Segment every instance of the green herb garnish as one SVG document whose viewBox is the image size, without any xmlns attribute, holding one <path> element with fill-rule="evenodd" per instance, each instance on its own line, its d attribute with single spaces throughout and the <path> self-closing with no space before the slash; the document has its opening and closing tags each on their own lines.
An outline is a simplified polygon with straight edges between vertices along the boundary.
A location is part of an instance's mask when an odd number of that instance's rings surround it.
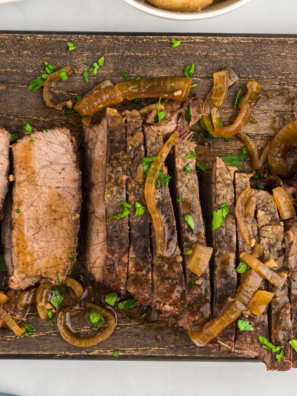
<svg viewBox="0 0 297 396">
<path fill-rule="evenodd" d="M 7 269 L 5 262 L 4 254 L 0 254 L 0 272 L 4 272 L 8 270 Z"/>
<path fill-rule="evenodd" d="M 278 363 L 280 363 L 284 354 L 284 346 L 274 346 L 268 339 L 264 337 L 259 335 L 258 337 L 261 344 L 262 348 L 273 351 L 271 352 L 274 353 L 281 351 L 280 352 L 280 353 L 275 356 Z"/>
<path fill-rule="evenodd" d="M 231 166 L 242 166 L 241 161 L 244 161 L 246 159 L 246 155 L 241 154 L 239 155 L 223 156 L 219 157 L 225 162 L 223 163 L 227 163 Z"/>
<path fill-rule="evenodd" d="M 185 173 L 187 174 L 192 171 L 191 167 L 187 165 L 186 165 L 184 169 L 185 169 Z"/>
<path fill-rule="evenodd" d="M 221 226 L 224 220 L 225 222 L 226 217 L 229 212 L 229 209 L 227 204 L 225 203 L 223 203 L 220 209 L 216 210 L 213 211 L 212 230 L 213 231 L 214 231 L 221 227 Z"/>
<path fill-rule="evenodd" d="M 250 178 L 255 179 L 260 179 L 261 177 L 261 173 L 256 171 L 257 170 L 254 170 L 252 171 L 256 173 Z"/>
<path fill-rule="evenodd" d="M 194 285 L 195 285 L 195 280 L 194 279 L 190 279 L 190 283 Z"/>
<path fill-rule="evenodd" d="M 156 156 L 154 157 L 148 158 L 150 157 L 144 157 L 142 160 L 143 165 L 145 163 L 150 163 L 156 160 L 157 157 Z"/>
<path fill-rule="evenodd" d="M 34 143 L 35 141 L 35 140 L 31 138 L 30 140 L 30 144 Z"/>
<path fill-rule="evenodd" d="M 225 143 L 226 142 L 229 142 L 230 140 L 230 138 L 224 138 Z"/>
<path fill-rule="evenodd" d="M 62 280 L 59 273 L 57 271 L 57 277 L 60 284 L 62 281 Z"/>
<path fill-rule="evenodd" d="M 194 151 L 190 151 L 190 152 L 184 159 L 194 158 L 198 156 L 197 155 Z"/>
<path fill-rule="evenodd" d="M 180 200 L 177 196 L 176 201 L 177 204 L 180 203 Z"/>
<path fill-rule="evenodd" d="M 25 328 L 27 332 L 32 333 L 34 332 L 34 328 L 33 326 L 29 324 L 24 322 L 24 321 L 21 322 L 22 324 Z"/>
<path fill-rule="evenodd" d="M 55 70 L 56 72 L 56 68 L 48 63 L 48 62 L 45 61 L 44 63 L 45 65 L 45 69 L 48 74 L 52 74 Z"/>
<path fill-rule="evenodd" d="M 130 210 L 132 207 L 132 206 L 124 201 L 121 201 L 120 203 L 123 207 L 123 208 L 122 212 L 117 215 L 116 215 L 112 217 L 111 218 L 111 219 L 122 218 L 123 218 L 129 215 L 130 211 Z"/>
<path fill-rule="evenodd" d="M 191 108 L 190 105 L 185 115 L 185 120 L 188 122 L 192 121 L 191 120 Z"/>
<path fill-rule="evenodd" d="M 140 319 L 143 320 L 147 314 L 147 312 L 144 312 L 140 315 Z"/>
<path fill-rule="evenodd" d="M 21 213 L 20 209 L 16 209 L 16 213 Z"/>
<path fill-rule="evenodd" d="M 124 71 L 122 72 L 121 73 L 123 77 L 125 82 L 126 81 L 127 83 L 128 79 L 128 75 L 126 71 Z"/>
<path fill-rule="evenodd" d="M 38 78 L 30 82 L 28 89 L 32 91 L 32 92 L 36 92 L 38 89 L 44 85 L 44 81 L 42 77 L 38 77 Z"/>
<path fill-rule="evenodd" d="M 113 354 L 114 357 L 118 357 L 119 355 L 118 351 L 115 351 Z"/>
<path fill-rule="evenodd" d="M 250 266 L 246 263 L 242 261 L 241 261 L 237 267 L 236 270 L 237 273 L 241 274 L 245 274 L 250 268 Z"/>
<path fill-rule="evenodd" d="M 89 70 L 89 72 L 95 75 L 97 75 L 97 73 L 99 69 L 99 64 L 98 66 L 97 62 L 94 62 L 91 66 Z"/>
<path fill-rule="evenodd" d="M 25 135 L 31 134 L 33 131 L 33 129 L 27 121 L 25 121 L 24 125 Z"/>
<path fill-rule="evenodd" d="M 105 61 L 105 57 L 104 56 L 102 57 L 98 60 L 98 64 L 100 67 L 104 67 Z"/>
<path fill-rule="evenodd" d="M 13 133 L 15 134 L 11 134 L 10 137 L 10 143 L 13 143 L 18 140 L 20 133 Z"/>
<path fill-rule="evenodd" d="M 67 109 L 65 112 L 65 115 L 68 115 L 76 113 L 76 110 L 73 108 L 69 108 L 71 109 Z"/>
<path fill-rule="evenodd" d="M 234 104 L 234 108 L 236 108 L 238 105 L 238 101 L 239 103 L 240 97 L 241 89 L 240 89 L 236 97 Z"/>
<path fill-rule="evenodd" d="M 173 48 L 178 47 L 181 43 L 182 42 L 177 40 L 171 39 L 171 48 Z"/>
<path fill-rule="evenodd" d="M 191 88 L 197 87 L 198 85 L 199 84 L 195 83 L 191 85 Z"/>
<path fill-rule="evenodd" d="M 185 70 L 185 77 L 189 78 L 192 77 L 192 76 L 194 72 L 194 64 L 190 64 L 192 65 L 187 66 Z"/>
<path fill-rule="evenodd" d="M 47 314 L 49 319 L 52 319 L 53 316 L 52 311 L 48 311 Z"/>
<path fill-rule="evenodd" d="M 68 48 L 68 52 L 70 52 L 78 48 L 78 45 L 71 43 L 72 42 L 67 42 Z"/>
<path fill-rule="evenodd" d="M 160 112 L 160 106 L 162 97 L 160 97 L 158 105 L 158 120 L 160 124 L 161 122 L 165 117 L 166 115 L 166 111 L 165 110 Z"/>
<path fill-rule="evenodd" d="M 83 77 L 86 83 L 90 82 L 89 81 L 89 72 L 88 71 L 84 71 L 83 73 Z"/>
<path fill-rule="evenodd" d="M 293 339 L 288 342 L 297 353 L 297 340 Z"/>
<path fill-rule="evenodd" d="M 65 295 L 66 294 L 60 295 L 61 294 L 54 296 L 53 296 L 50 301 L 50 302 L 56 309 L 61 306 L 62 303 L 64 299 Z"/>
<path fill-rule="evenodd" d="M 200 170 L 202 171 L 209 170 L 212 168 L 210 166 L 197 163 L 196 164 L 199 169 Z"/>
<path fill-rule="evenodd" d="M 114 306 L 116 301 L 118 297 L 118 294 L 116 293 L 110 293 L 106 294 L 105 298 L 105 302 L 111 306 Z"/>
<path fill-rule="evenodd" d="M 54 327 L 54 323 L 53 320 L 50 320 L 50 323 L 52 327 Z"/>
<path fill-rule="evenodd" d="M 136 202 L 135 203 L 135 207 L 136 209 L 135 214 L 136 216 L 140 216 L 144 214 L 146 209 L 146 206 L 142 206 L 140 203 Z"/>
<path fill-rule="evenodd" d="M 248 154 L 248 150 L 244 147 L 243 149 L 242 147 L 242 153 L 246 155 Z"/>
<path fill-rule="evenodd" d="M 60 71 L 59 69 L 59 74 L 61 78 L 62 81 L 64 81 L 68 80 L 68 77 L 66 73 L 65 69 L 61 69 Z"/>
<path fill-rule="evenodd" d="M 122 302 L 118 303 L 118 308 L 121 309 L 132 309 L 136 307 L 137 305 L 138 300 L 134 298 L 132 299 L 126 300 Z"/>
<path fill-rule="evenodd" d="M 248 320 L 238 320 L 237 323 L 237 325 L 240 331 L 254 331 L 254 329 L 252 325 L 250 325 Z"/>
<path fill-rule="evenodd" d="M 100 313 L 94 310 L 88 314 L 88 318 L 89 318 L 92 325 L 98 327 L 106 323 L 106 322 L 103 317 Z"/>
<path fill-rule="evenodd" d="M 190 215 L 186 215 L 185 217 L 185 221 L 189 226 L 193 231 L 195 228 L 195 224 L 192 216 Z"/>
<path fill-rule="evenodd" d="M 264 190 L 265 186 L 263 185 L 257 185 L 257 189 L 262 190 Z"/>
<path fill-rule="evenodd" d="M 168 187 L 169 186 L 169 182 L 172 177 L 168 176 L 170 175 L 164 176 L 163 175 L 163 171 L 161 171 L 156 181 L 156 186 L 159 186 L 161 181 L 162 183 L 165 187 Z"/>
<path fill-rule="evenodd" d="M 85 66 L 89 66 L 89 64 L 87 64 L 83 59 L 82 64 L 84 64 Z"/>
</svg>

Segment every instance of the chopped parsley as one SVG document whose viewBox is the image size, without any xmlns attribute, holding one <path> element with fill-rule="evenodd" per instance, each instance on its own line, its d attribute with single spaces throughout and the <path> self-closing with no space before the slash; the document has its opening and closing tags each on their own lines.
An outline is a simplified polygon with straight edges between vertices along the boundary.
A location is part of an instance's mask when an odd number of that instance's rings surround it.
<svg viewBox="0 0 297 396">
<path fill-rule="evenodd" d="M 81 101 L 82 100 L 82 96 L 78 95 L 75 97 L 77 98 L 77 102 Z"/>
<path fill-rule="evenodd" d="M 65 115 L 68 115 L 76 113 L 76 111 L 73 107 L 69 109 L 68 108 L 65 112 Z"/>
<path fill-rule="evenodd" d="M 248 150 L 244 147 L 243 149 L 242 147 L 242 153 L 246 155 L 248 154 Z"/>
<path fill-rule="evenodd" d="M 60 284 L 62 281 L 62 280 L 59 273 L 57 271 L 57 277 Z"/>
<path fill-rule="evenodd" d="M 264 190 L 265 186 L 263 185 L 257 185 L 257 189 L 262 190 Z"/>
<path fill-rule="evenodd" d="M 44 85 L 44 81 L 42 77 L 38 77 L 38 78 L 30 82 L 29 87 L 28 87 L 33 93 L 37 91 L 38 89 Z"/>
<path fill-rule="evenodd" d="M 246 263 L 242 261 L 241 261 L 237 267 L 236 270 L 237 273 L 241 274 L 245 274 L 250 268 L 250 266 Z"/>
<path fill-rule="evenodd" d="M 61 306 L 62 303 L 64 299 L 65 295 L 66 294 L 61 295 L 60 292 L 60 286 L 53 286 L 51 290 L 52 290 L 53 294 L 52 299 L 51 297 L 50 302 L 56 309 Z"/>
<path fill-rule="evenodd" d="M 225 203 L 223 203 L 220 209 L 216 210 L 213 211 L 212 230 L 213 231 L 214 231 L 221 227 L 221 226 L 224 220 L 225 222 L 226 217 L 229 212 L 229 209 L 227 204 Z"/>
<path fill-rule="evenodd" d="M 13 143 L 18 140 L 20 133 L 13 133 L 15 134 L 11 134 L 10 139 L 10 143 Z"/>
<path fill-rule="evenodd" d="M 135 257 L 132 257 L 131 260 L 135 260 Z"/>
<path fill-rule="evenodd" d="M 159 186 L 161 181 L 162 183 L 165 187 L 168 187 L 169 186 L 169 182 L 172 177 L 168 176 L 170 175 L 164 176 L 163 175 L 163 171 L 161 171 L 156 181 L 156 186 Z"/>
<path fill-rule="evenodd" d="M 118 303 L 118 308 L 121 309 L 132 309 L 136 307 L 137 305 L 138 300 L 134 298 L 132 299 L 126 300 L 122 302 Z"/>
<path fill-rule="evenodd" d="M 0 272 L 3 272 L 7 271 L 7 268 L 5 263 L 4 254 L 0 254 Z"/>
<path fill-rule="evenodd" d="M 194 151 L 190 151 L 190 152 L 184 159 L 194 158 L 198 156 L 197 155 Z"/>
<path fill-rule="evenodd" d="M 297 340 L 291 339 L 293 340 L 291 340 L 288 342 L 297 353 Z"/>
<path fill-rule="evenodd" d="M 61 78 L 62 81 L 64 81 L 68 80 L 68 77 L 66 73 L 65 69 L 61 69 L 60 71 L 59 69 L 59 74 Z"/>
<path fill-rule="evenodd" d="M 44 63 L 45 65 L 45 69 L 48 74 L 52 74 L 55 70 L 56 72 L 56 68 L 48 63 L 48 62 L 45 61 Z"/>
<path fill-rule="evenodd" d="M 106 323 L 106 322 L 103 317 L 100 313 L 94 310 L 88 314 L 88 318 L 89 318 L 92 325 L 98 327 Z"/>
<path fill-rule="evenodd" d="M 122 218 L 123 218 L 129 215 L 130 211 L 130 210 L 132 207 L 132 206 L 124 201 L 121 201 L 120 203 L 123 207 L 123 208 L 122 212 L 117 215 L 116 215 L 112 217 L 111 218 L 111 219 Z"/>
<path fill-rule="evenodd" d="M 84 59 L 82 62 L 83 65 L 88 66 L 90 65 L 86 63 Z"/>
<path fill-rule="evenodd" d="M 50 323 L 52 327 L 54 327 L 54 323 L 53 320 L 50 320 Z"/>
<path fill-rule="evenodd" d="M 191 85 L 191 88 L 197 87 L 198 85 L 199 84 L 195 83 Z"/>
<path fill-rule="evenodd" d="M 254 331 L 254 329 L 252 325 L 251 326 L 248 320 L 238 320 L 237 323 L 237 325 L 240 331 Z"/>
<path fill-rule="evenodd" d="M 67 42 L 68 48 L 68 52 L 70 52 L 78 48 L 78 45 L 71 43 L 72 42 Z"/>
<path fill-rule="evenodd" d="M 238 105 L 240 99 L 241 89 L 239 90 L 234 103 L 234 107 L 235 109 Z"/>
<path fill-rule="evenodd" d="M 147 314 L 147 312 L 144 312 L 140 315 L 140 319 L 143 320 Z"/>
<path fill-rule="evenodd" d="M 21 322 L 22 324 L 25 328 L 28 333 L 33 333 L 34 331 L 34 327 L 31 325 L 23 321 Z"/>
<path fill-rule="evenodd" d="M 187 165 L 186 165 L 184 169 L 185 169 L 185 173 L 187 174 L 192 171 L 191 167 Z"/>
<path fill-rule="evenodd" d="M 177 196 L 176 201 L 177 204 L 180 203 L 180 200 Z"/>
<path fill-rule="evenodd" d="M 132 100 L 133 102 L 138 104 L 142 103 L 142 98 L 137 98 Z"/>
<path fill-rule="evenodd" d="M 30 140 L 30 144 L 34 143 L 35 141 L 35 140 L 31 138 Z"/>
<path fill-rule="evenodd" d="M 197 163 L 196 164 L 199 169 L 200 170 L 202 171 L 209 170 L 212 168 L 210 166 Z"/>
<path fill-rule="evenodd" d="M 226 142 L 229 142 L 230 140 L 230 138 L 224 138 L 225 143 Z"/>
<path fill-rule="evenodd" d="M 49 319 L 52 319 L 53 316 L 52 311 L 48 311 L 47 314 Z"/>
<path fill-rule="evenodd" d="M 142 206 L 140 203 L 136 202 L 135 203 L 135 207 L 136 209 L 135 214 L 136 216 L 140 216 L 144 214 L 146 209 L 146 206 Z"/>
<path fill-rule="evenodd" d="M 262 348 L 273 351 L 271 352 L 274 353 L 281 351 L 280 352 L 280 353 L 275 356 L 278 363 L 280 363 L 284 354 L 284 346 L 274 346 L 268 339 L 264 337 L 259 335 L 258 338 L 261 344 Z"/>
<path fill-rule="evenodd" d="M 191 120 L 191 108 L 190 105 L 185 115 L 185 120 L 188 122 L 192 121 Z"/>
<path fill-rule="evenodd" d="M 104 56 L 102 57 L 98 60 L 98 64 L 100 67 L 104 67 L 105 61 L 105 57 Z"/>
<path fill-rule="evenodd" d="M 25 121 L 24 125 L 25 135 L 31 134 L 33 131 L 33 129 L 27 121 Z"/>
<path fill-rule="evenodd" d="M 108 293 L 110 294 L 106 294 L 105 298 L 105 302 L 111 306 L 114 306 L 116 301 L 118 297 L 118 294 L 116 293 Z"/>
<path fill-rule="evenodd" d="M 192 65 L 187 66 L 184 73 L 185 73 L 185 77 L 189 78 L 192 77 L 192 76 L 194 72 L 194 64 L 190 64 Z"/>
<path fill-rule="evenodd" d="M 21 213 L 20 209 L 16 209 L 16 213 Z"/>
<path fill-rule="evenodd" d="M 125 82 L 126 81 L 127 83 L 128 79 L 128 75 L 126 71 L 124 71 L 122 72 L 121 73 L 123 77 Z"/>
<path fill-rule="evenodd" d="M 154 157 L 148 158 L 150 157 L 144 157 L 142 160 L 143 165 L 145 163 L 150 163 L 156 160 L 157 157 L 156 156 Z"/>
<path fill-rule="evenodd" d="M 114 357 L 119 357 L 119 355 L 118 351 L 115 351 L 113 354 Z"/>
<path fill-rule="evenodd" d="M 252 176 L 252 179 L 260 179 L 261 177 L 261 173 L 256 171 L 257 170 L 254 170 L 252 171 L 256 173 Z"/>
<path fill-rule="evenodd" d="M 173 48 L 178 47 L 181 43 L 182 42 L 177 40 L 171 39 L 171 48 Z"/>
<path fill-rule="evenodd" d="M 193 231 L 195 228 L 195 224 L 192 216 L 190 215 L 186 215 L 185 217 L 185 221 L 189 226 Z"/>
<path fill-rule="evenodd" d="M 194 279 L 190 279 L 190 283 L 194 285 L 195 285 L 195 283 Z"/>
<path fill-rule="evenodd" d="M 223 156 L 219 157 L 225 162 L 223 163 L 227 163 L 231 166 L 242 166 L 241 161 L 244 161 L 246 159 L 246 155 L 241 154 L 239 155 Z"/>
<path fill-rule="evenodd" d="M 90 82 L 89 81 L 89 72 L 88 71 L 84 71 L 83 73 L 83 77 L 86 83 Z"/>
<path fill-rule="evenodd" d="M 165 110 L 160 112 L 160 106 L 162 97 L 160 97 L 158 105 L 158 122 L 161 123 L 161 121 L 165 118 L 166 114 L 166 111 Z"/>
<path fill-rule="evenodd" d="M 97 62 L 94 62 L 91 66 L 89 70 L 89 72 L 95 75 L 97 75 L 98 69 L 99 71 L 99 66 Z"/>
</svg>

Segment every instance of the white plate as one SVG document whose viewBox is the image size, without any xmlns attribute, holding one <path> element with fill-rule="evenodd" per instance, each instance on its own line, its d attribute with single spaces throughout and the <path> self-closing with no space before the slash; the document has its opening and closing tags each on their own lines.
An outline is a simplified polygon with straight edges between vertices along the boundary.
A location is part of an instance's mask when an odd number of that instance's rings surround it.
<svg viewBox="0 0 297 396">
<path fill-rule="evenodd" d="M 189 21 L 194 20 L 205 19 L 214 17 L 219 16 L 234 10 L 244 5 L 251 0 L 227 0 L 221 3 L 207 7 L 207 8 L 199 12 L 190 12 L 192 13 L 168 11 L 155 7 L 144 0 L 122 0 L 125 2 L 135 8 L 139 10 L 147 13 L 151 15 L 160 17 L 168 19 Z"/>
</svg>

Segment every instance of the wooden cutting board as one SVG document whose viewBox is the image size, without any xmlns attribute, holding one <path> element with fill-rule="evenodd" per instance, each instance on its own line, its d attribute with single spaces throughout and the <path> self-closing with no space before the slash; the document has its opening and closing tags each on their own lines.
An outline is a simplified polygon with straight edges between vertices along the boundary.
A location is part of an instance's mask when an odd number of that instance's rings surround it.
<svg viewBox="0 0 297 396">
<path fill-rule="evenodd" d="M 253 113 L 259 124 L 248 124 L 243 130 L 257 141 L 259 149 L 263 148 L 282 126 L 296 118 L 297 104 L 295 96 L 297 92 L 297 37 L 221 36 L 130 35 L 76 34 L 33 34 L 0 32 L 0 125 L 12 133 L 23 127 L 25 121 L 38 130 L 57 127 L 67 127 L 79 138 L 82 131 L 81 117 L 77 114 L 67 116 L 45 106 L 40 88 L 35 94 L 28 90 L 29 83 L 44 72 L 44 60 L 59 69 L 75 63 L 81 67 L 81 74 L 73 76 L 66 82 L 56 83 L 52 88 L 54 101 L 75 99 L 75 95 L 83 95 L 100 82 L 108 78 L 114 83 L 123 81 L 121 71 L 127 71 L 129 79 L 169 76 L 183 76 L 185 67 L 193 62 L 196 68 L 192 80 L 199 86 L 191 90 L 204 99 L 212 86 L 212 73 L 230 65 L 238 74 L 241 80 L 230 91 L 221 114 L 226 124 L 237 111 L 232 107 L 239 88 L 244 93 L 248 79 L 257 79 L 264 89 L 290 88 L 290 95 L 278 96 L 269 101 L 265 95 Z M 31 337 L 15 337 L 11 331 L 0 329 L 0 358 L 36 358 L 113 359 L 114 350 L 119 352 L 119 359 L 190 359 L 209 358 L 231 359 L 228 353 L 210 353 L 207 348 L 196 348 L 188 338 L 187 332 L 168 327 L 166 323 L 150 321 L 150 312 L 141 320 L 142 308 L 118 312 L 118 325 L 112 336 L 96 348 L 75 348 L 64 342 L 50 322 L 41 320 L 32 306 L 27 320 L 36 328 Z M 235 136 L 227 143 L 220 139 L 199 139 L 201 145 L 199 162 L 211 165 L 217 155 L 241 154 L 242 143 Z M 74 276 L 88 284 L 89 298 L 99 302 L 108 289 L 96 284 L 81 266 L 74 270 Z M 83 79 L 82 72 L 89 68 L 81 64 L 83 60 L 90 65 L 101 57 L 105 55 L 105 65 L 96 76 L 91 75 L 88 85 Z M 78 309 L 72 316 L 73 328 L 87 335 L 89 327 L 82 311 Z M 171 49 L 169 41 L 173 38 L 182 41 L 179 47 Z M 121 110 L 144 105 L 125 103 L 117 107 Z M 76 44 L 80 47 L 72 52 L 68 52 L 67 40 Z M 252 171 L 249 157 L 242 166 L 243 171 Z M 5 273 L 0 273 L 0 288 L 6 288 Z M 103 114 L 97 114 L 92 121 L 97 122 Z M 161 335 L 161 342 L 156 341 L 156 335 Z"/>
</svg>

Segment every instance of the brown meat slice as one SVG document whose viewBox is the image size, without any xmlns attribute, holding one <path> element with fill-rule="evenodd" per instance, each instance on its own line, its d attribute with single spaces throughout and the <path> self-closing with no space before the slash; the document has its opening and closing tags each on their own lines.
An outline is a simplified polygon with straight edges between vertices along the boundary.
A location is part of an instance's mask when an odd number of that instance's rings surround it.
<svg viewBox="0 0 297 396">
<path fill-rule="evenodd" d="M 182 264 L 182 259 L 178 243 L 176 224 L 169 188 L 165 186 L 161 181 L 160 186 L 156 187 L 156 191 L 155 195 L 156 201 L 156 205 L 162 216 L 164 225 L 168 251 L 172 251 L 172 259 L 167 259 L 161 258 L 156 256 L 154 236 L 152 237 L 153 247 L 153 292 L 151 304 L 153 308 L 161 311 L 161 316 L 164 317 L 176 316 L 181 314 L 184 304 L 184 299 L 185 283 Z M 157 156 L 163 145 L 162 129 L 157 125 L 151 126 L 144 126 L 145 138 L 147 157 L 152 157 Z M 165 166 L 163 170 L 163 175 L 167 175 L 167 170 Z M 152 234 L 154 235 L 153 224 L 152 226 Z"/>
<path fill-rule="evenodd" d="M 13 272 L 11 247 L 12 224 L 12 188 L 10 188 L 5 200 L 4 207 L 4 215 L 1 226 L 1 240 L 3 244 L 4 248 L 4 258 L 7 269 L 8 275 L 11 276 Z"/>
<path fill-rule="evenodd" d="M 257 191 L 257 220 L 259 229 L 266 225 L 278 225 L 280 222 L 277 207 L 274 200 L 273 196 L 267 192 L 262 190 L 258 190 L 260 191 Z"/>
<path fill-rule="evenodd" d="M 144 195 L 144 184 L 145 180 L 142 160 L 145 156 L 144 138 L 142 128 L 142 117 L 137 110 L 123 112 L 126 119 L 127 141 L 128 152 L 132 158 L 127 168 L 128 182 L 127 191 L 129 204 L 133 207 L 130 211 L 129 217 L 130 239 L 127 289 L 135 298 L 139 300 L 139 304 L 148 304 L 152 293 L 152 264 L 150 223 L 151 219 L 150 215 L 147 209 L 143 215 L 135 216 L 135 201 L 144 206 L 146 205 Z M 134 148 L 129 145 L 131 140 L 136 134 L 142 137 L 142 141 L 138 146 Z M 140 180 L 136 179 L 139 172 L 143 174 Z"/>
<path fill-rule="evenodd" d="M 183 103 L 182 108 L 180 111 L 181 115 L 178 121 L 178 130 L 181 135 L 188 136 L 188 133 L 190 133 L 190 128 L 200 120 L 202 116 L 202 111 L 203 103 L 200 98 L 199 96 L 194 94 Z M 189 110 L 190 108 L 190 112 L 189 114 Z"/>
<path fill-rule="evenodd" d="M 100 282 L 111 287 L 120 293 L 125 294 L 128 266 L 129 232 L 128 216 L 121 218 L 112 218 L 122 212 L 123 206 L 119 203 L 126 200 L 126 182 L 127 178 L 126 171 L 130 158 L 126 151 L 126 137 L 124 121 L 120 114 L 116 110 L 108 108 L 106 111 L 108 136 L 108 141 L 106 177 L 106 182 L 105 197 L 107 221 L 107 252 L 102 277 Z"/>
<path fill-rule="evenodd" d="M 88 127 L 84 127 L 83 141 L 84 155 L 84 192 L 82 217 L 83 221 L 82 226 L 80 254 L 79 258 L 93 275 L 97 281 L 102 280 L 107 248 L 106 211 L 105 200 L 105 196 L 107 149 L 107 117 L 105 117 L 100 124 Z"/>
<path fill-rule="evenodd" d="M 170 159 L 171 165 L 174 171 L 175 195 L 178 199 L 178 220 L 180 231 L 182 247 L 183 252 L 193 251 L 196 244 L 206 245 L 204 227 L 204 223 L 200 203 L 198 179 L 196 171 L 196 157 L 186 158 L 191 151 L 195 152 L 196 144 L 186 140 L 184 140 L 175 146 L 174 151 Z M 209 268 L 208 266 L 200 277 L 185 267 L 190 256 L 184 254 L 185 271 L 186 279 L 186 306 L 180 319 L 177 324 L 185 329 L 198 330 L 207 320 L 211 314 L 211 297 Z M 186 215 L 191 215 L 194 221 L 195 226 L 194 231 L 185 221 Z M 190 167 L 191 171 L 187 173 L 184 171 L 186 166 Z"/>
<path fill-rule="evenodd" d="M 237 355 L 253 358 L 258 357 L 261 362 L 269 362 L 269 351 L 263 348 L 259 342 L 258 335 L 269 338 L 268 318 L 267 311 L 259 317 L 252 315 L 242 315 L 238 320 L 249 320 L 249 322 L 253 327 L 255 331 L 240 331 L 237 325 L 236 328 L 236 336 L 234 352 Z M 236 201 L 238 200 L 241 194 L 246 188 L 250 187 L 250 180 L 251 174 L 241 173 L 235 173 L 235 181 Z M 251 235 L 251 239 L 255 239 L 255 243 L 259 243 L 258 227 L 255 217 L 246 216 L 244 221 Z M 244 251 L 252 254 L 253 248 L 243 240 L 239 227 L 237 227 L 238 251 L 238 264 L 240 261 L 239 255 Z M 239 275 L 239 280 L 242 281 L 244 275 Z M 265 282 L 262 282 L 261 290 L 264 289 Z"/>
<path fill-rule="evenodd" d="M 3 207 L 6 195 L 7 196 L 9 180 L 8 182 L 9 164 L 9 152 L 10 138 L 10 134 L 6 131 L 0 128 L 0 187 L 0 220 L 2 220 L 4 214 Z"/>
<path fill-rule="evenodd" d="M 292 338 L 297 340 L 297 218 L 295 218 L 285 222 L 285 227 L 286 257 L 286 263 L 288 268 L 289 274 L 289 286 L 290 294 L 291 312 L 292 328 L 293 334 Z M 293 349 L 292 367 L 297 368 L 297 352 Z"/>
<path fill-rule="evenodd" d="M 58 273 L 62 280 L 66 278 L 67 274 L 74 262 L 78 243 L 79 219 L 82 198 L 81 191 L 81 175 L 79 167 L 75 142 L 68 129 L 54 129 L 47 132 L 38 132 L 30 134 L 19 140 L 13 147 L 14 180 L 12 214 L 12 257 L 13 273 L 9 280 L 10 287 L 24 289 L 44 279 L 48 279 L 54 283 L 58 283 Z"/>
<path fill-rule="evenodd" d="M 235 168 L 229 167 L 219 158 L 217 158 L 212 170 L 204 172 L 202 178 L 201 198 L 203 212 L 206 218 L 208 237 L 208 244 L 212 246 L 214 250 L 211 262 L 213 289 L 213 299 L 212 314 L 213 318 L 218 317 L 229 302 L 235 296 L 237 288 L 236 257 L 236 224 L 234 212 L 234 203 L 235 197 L 233 181 Z M 235 323 L 232 323 L 223 330 L 216 338 L 212 340 L 212 347 L 216 349 L 223 349 L 225 352 L 227 348 L 216 342 L 221 342 L 229 346 L 231 352 L 234 348 L 235 334 Z M 219 210 L 225 202 L 230 210 L 225 220 L 218 229 L 212 232 L 212 225 L 213 211 Z"/>
</svg>

